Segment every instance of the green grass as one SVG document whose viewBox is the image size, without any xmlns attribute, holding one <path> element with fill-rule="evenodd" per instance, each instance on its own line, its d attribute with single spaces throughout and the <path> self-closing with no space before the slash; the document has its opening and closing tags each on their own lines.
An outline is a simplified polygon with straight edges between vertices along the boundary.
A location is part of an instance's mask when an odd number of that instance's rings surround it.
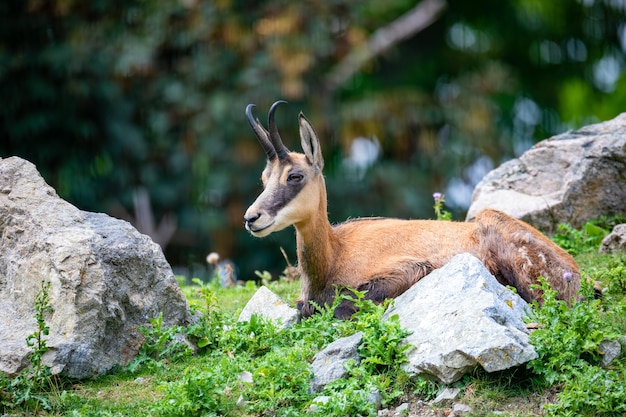
<svg viewBox="0 0 626 417">
<path fill-rule="evenodd" d="M 269 274 L 265 272 L 259 274 L 262 278 L 260 283 L 255 283 L 255 281 L 247 281 L 246 285 L 241 285 L 224 288 L 218 285 L 209 284 L 210 289 L 213 293 L 219 302 L 219 309 L 225 312 L 238 315 L 248 301 L 254 294 L 261 285 L 265 285 L 285 301 L 292 304 L 300 295 L 300 287 L 299 282 L 287 282 L 283 280 L 268 281 Z M 184 293 L 192 307 L 203 302 L 203 298 L 202 294 L 203 286 L 201 282 L 193 279 L 194 285 L 184 285 L 185 277 L 180 277 L 179 282 Z"/>
<path fill-rule="evenodd" d="M 248 323 L 235 323 L 239 313 L 258 287 L 254 283 L 225 289 L 211 284 L 205 285 L 197 281 L 183 288 L 192 308 L 203 313 L 202 321 L 185 329 L 164 329 L 158 317 L 143 329 L 146 340 L 136 360 L 123 370 L 91 380 L 71 381 L 50 377 L 43 368 L 13 380 L 0 376 L 0 413 L 15 416 L 37 415 L 46 416 L 227 416 L 376 415 L 376 409 L 366 398 L 372 388 L 382 393 L 382 406 L 391 408 L 405 401 L 431 400 L 443 386 L 423 378 L 409 378 L 401 369 L 403 350 L 399 343 L 405 333 L 394 319 L 384 323 L 380 320 L 385 308 L 362 300 L 362 294 L 354 293 L 361 310 L 355 321 L 338 321 L 332 318 L 331 307 L 288 330 L 280 331 L 274 323 L 255 317 Z M 626 360 L 624 355 L 608 367 L 601 367 L 598 346 L 603 339 L 615 339 L 626 334 L 626 255 L 602 255 L 597 253 L 598 230 L 588 226 L 581 232 L 563 228 L 567 235 L 555 238 L 575 254 L 587 282 L 582 286 L 585 300 L 569 308 L 555 298 L 552 290 L 544 283 L 545 303 L 541 308 L 534 304 L 531 319 L 542 326 L 530 335 L 540 357 L 524 367 L 490 374 L 478 369 L 452 385 L 461 389 L 460 401 L 471 406 L 475 416 L 526 416 L 541 415 L 564 416 L 613 416 L 626 414 Z M 316 394 L 308 393 L 309 364 L 314 354 L 336 338 L 352 334 L 357 331 L 364 333 L 360 364 L 350 364 L 348 377 L 329 385 L 321 395 L 329 395 L 329 402 L 318 406 L 316 413 L 307 412 Z M 299 297 L 299 282 L 269 281 L 267 274 L 260 274 L 266 285 L 291 304 Z M 175 332 L 185 332 L 201 347 L 196 354 L 175 343 Z M 594 299 L 591 281 L 597 281 L 603 288 L 603 299 Z M 38 306 L 38 320 L 46 315 L 45 296 Z M 40 328 L 35 337 L 45 336 L 45 321 L 39 320 Z M 41 342 L 37 345 L 38 355 L 45 353 L 46 345 Z M 585 230 L 592 231 L 594 244 L 585 235 Z M 240 375 L 252 376 L 251 383 Z M 17 398 L 28 398 L 19 404 Z"/>
</svg>

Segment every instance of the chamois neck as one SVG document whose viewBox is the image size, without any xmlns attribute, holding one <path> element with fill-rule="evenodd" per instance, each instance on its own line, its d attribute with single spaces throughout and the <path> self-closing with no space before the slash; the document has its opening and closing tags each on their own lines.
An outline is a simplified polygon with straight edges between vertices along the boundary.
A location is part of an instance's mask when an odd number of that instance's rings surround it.
<svg viewBox="0 0 626 417">
<path fill-rule="evenodd" d="M 325 188 L 322 182 L 322 187 L 323 191 L 320 196 L 320 200 L 318 211 L 308 219 L 295 225 L 296 230 L 297 250 L 298 262 L 303 274 L 303 285 L 310 285 L 312 292 L 320 291 L 325 287 L 327 274 L 333 262 L 334 247 L 336 242 L 333 230 L 327 216 L 327 204 Z"/>
</svg>

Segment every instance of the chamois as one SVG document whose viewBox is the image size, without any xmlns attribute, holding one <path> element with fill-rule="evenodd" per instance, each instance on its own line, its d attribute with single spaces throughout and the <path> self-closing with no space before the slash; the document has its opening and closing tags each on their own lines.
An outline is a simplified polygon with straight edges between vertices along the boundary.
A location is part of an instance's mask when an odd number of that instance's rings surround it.
<svg viewBox="0 0 626 417">
<path fill-rule="evenodd" d="M 530 225 L 497 210 L 485 209 L 478 214 L 474 222 L 461 222 L 426 220 L 404 220 L 392 218 L 360 218 L 332 226 L 328 220 L 326 187 L 322 172 L 324 164 L 319 140 L 312 126 L 301 111 L 299 115 L 299 131 L 303 153 L 291 152 L 284 146 L 274 120 L 274 111 L 283 101 L 276 101 L 268 112 L 268 130 L 252 115 L 253 103 L 246 106 L 245 115 L 267 156 L 267 163 L 261 177 L 264 189 L 244 215 L 246 229 L 255 237 L 263 237 L 294 224 L 296 232 L 298 266 L 301 273 L 301 296 L 298 306 L 305 318 L 316 312 L 311 300 L 321 306 L 331 304 L 339 287 L 366 291 L 365 298 L 378 302 L 398 296 L 431 271 L 441 267 L 457 254 L 467 252 L 477 257 L 502 284 L 515 287 L 519 295 L 528 302 L 542 299 L 542 291 L 530 287 L 543 275 L 562 298 L 569 303 L 577 299 L 580 282 L 579 268 L 573 258 Z M 351 303 L 343 302 L 334 310 L 337 318 L 349 318 L 355 310 Z"/>
</svg>

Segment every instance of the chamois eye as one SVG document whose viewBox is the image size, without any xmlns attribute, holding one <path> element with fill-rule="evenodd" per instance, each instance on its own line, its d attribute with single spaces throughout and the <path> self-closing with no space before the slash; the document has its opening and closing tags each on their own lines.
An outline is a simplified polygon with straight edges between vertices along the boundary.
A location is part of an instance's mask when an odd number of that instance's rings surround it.
<svg viewBox="0 0 626 417">
<path fill-rule="evenodd" d="M 301 174 L 297 173 L 291 173 L 293 174 L 289 174 L 287 178 L 288 183 L 297 183 L 301 182 L 304 178 L 305 177 Z"/>
</svg>

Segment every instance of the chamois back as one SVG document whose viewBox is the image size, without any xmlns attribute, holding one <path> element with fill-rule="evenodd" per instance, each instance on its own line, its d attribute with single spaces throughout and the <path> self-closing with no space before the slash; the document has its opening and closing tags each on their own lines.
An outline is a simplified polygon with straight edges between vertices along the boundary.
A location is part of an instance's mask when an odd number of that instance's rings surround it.
<svg viewBox="0 0 626 417">
<path fill-rule="evenodd" d="M 531 226 L 500 211 L 491 209 L 485 209 L 476 216 L 477 233 L 476 240 L 478 244 L 475 254 L 496 277 L 501 283 L 515 287 L 522 298 L 529 302 L 533 300 L 541 300 L 543 294 L 539 289 L 531 289 L 531 285 L 538 283 L 537 278 L 542 275 L 558 293 L 560 298 L 570 303 L 578 298 L 580 286 L 580 275 L 578 266 L 572 256 Z"/>
</svg>

